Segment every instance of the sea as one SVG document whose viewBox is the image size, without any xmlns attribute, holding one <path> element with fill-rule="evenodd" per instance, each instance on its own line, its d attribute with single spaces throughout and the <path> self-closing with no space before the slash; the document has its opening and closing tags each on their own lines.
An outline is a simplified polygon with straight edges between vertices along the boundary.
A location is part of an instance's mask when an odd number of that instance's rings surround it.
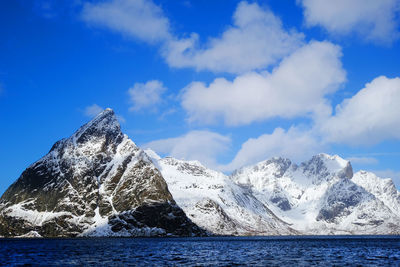
<svg viewBox="0 0 400 267">
<path fill-rule="evenodd" d="M 287 237 L 282 236 L 278 237 L 216 237 L 182 238 L 82 238 L 60 239 L 0 239 L 0 266 L 33 265 L 52 266 L 56 265 L 67 266 L 400 266 L 400 236 L 293 236 Z"/>
</svg>

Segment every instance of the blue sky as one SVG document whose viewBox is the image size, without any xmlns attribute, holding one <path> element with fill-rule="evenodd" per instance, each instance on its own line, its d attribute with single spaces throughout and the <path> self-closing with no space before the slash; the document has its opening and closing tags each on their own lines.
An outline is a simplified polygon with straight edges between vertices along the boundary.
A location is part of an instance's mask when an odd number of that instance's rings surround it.
<svg viewBox="0 0 400 267">
<path fill-rule="evenodd" d="M 123 129 L 139 146 L 152 148 L 160 154 L 199 160 L 208 166 L 228 173 L 236 168 L 275 156 L 285 156 L 298 163 L 321 151 L 351 160 L 354 169 L 373 171 L 382 176 L 392 178 L 400 186 L 400 13 L 400 0 L 375 1 L 343 0 L 322 4 L 318 0 L 216 1 L 117 0 L 99 1 L 20 1 L 0 1 L 0 101 L 1 105 L 0 158 L 1 165 L 0 194 L 31 164 L 47 153 L 54 142 L 71 134 L 103 108 L 112 107 L 118 115 Z"/>
</svg>

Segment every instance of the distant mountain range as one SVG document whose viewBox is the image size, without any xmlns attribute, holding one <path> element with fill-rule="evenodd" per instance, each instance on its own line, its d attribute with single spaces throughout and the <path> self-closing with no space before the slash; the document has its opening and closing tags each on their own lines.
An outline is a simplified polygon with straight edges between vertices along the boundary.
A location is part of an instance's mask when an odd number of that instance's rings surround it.
<svg viewBox="0 0 400 267">
<path fill-rule="evenodd" d="M 290 235 L 315 234 L 320 235 L 343 234 L 400 234 L 400 194 L 391 179 L 382 179 L 369 172 L 361 171 L 353 174 L 351 163 L 337 156 L 319 154 L 298 166 L 285 158 L 274 158 L 235 171 L 229 176 L 207 168 L 197 161 L 185 161 L 169 157 L 161 158 L 153 151 L 140 149 L 123 132 L 112 109 L 106 109 L 70 137 L 56 142 L 47 155 L 27 168 L 17 180 L 7 190 L 0 199 L 0 237 L 123 236 L 180 236 L 225 235 Z"/>
</svg>

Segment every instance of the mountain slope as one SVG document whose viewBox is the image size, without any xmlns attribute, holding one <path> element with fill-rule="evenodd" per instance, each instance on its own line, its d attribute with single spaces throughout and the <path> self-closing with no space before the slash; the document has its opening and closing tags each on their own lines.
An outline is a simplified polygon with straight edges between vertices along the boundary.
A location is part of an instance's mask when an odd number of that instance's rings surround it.
<svg viewBox="0 0 400 267">
<path fill-rule="evenodd" d="M 256 199 L 248 188 L 242 187 L 234 183 L 225 174 L 208 169 L 196 161 L 187 161 L 179 160 L 169 157 L 161 159 L 153 151 L 145 150 L 152 157 L 168 184 L 170 190 L 178 204 L 185 212 L 190 219 L 198 225 L 214 234 L 227 235 L 279 235 L 298 234 L 289 225 L 275 216 L 267 206 Z"/>
<path fill-rule="evenodd" d="M 289 159 L 275 158 L 261 162 L 253 166 L 243 168 L 236 171 L 231 175 L 231 179 L 237 183 L 251 188 L 255 197 L 265 204 L 281 219 L 291 224 L 293 228 L 305 234 L 398 234 L 400 230 L 400 216 L 395 210 L 399 205 L 391 202 L 399 193 L 394 187 L 390 187 L 392 196 L 385 193 L 385 187 L 372 189 L 368 184 L 363 182 L 359 173 L 353 176 L 351 163 L 336 156 L 331 156 L 321 153 L 310 160 L 299 165 L 293 164 Z"/>
<path fill-rule="evenodd" d="M 353 182 L 375 196 L 375 197 L 381 201 L 395 213 L 400 217 L 400 192 L 396 188 L 394 182 L 389 178 L 383 179 L 377 176 L 373 173 L 364 171 L 356 172 L 352 178 Z"/>
<path fill-rule="evenodd" d="M 113 110 L 106 109 L 90 122 L 83 126 L 69 138 L 58 141 L 46 156 L 27 168 L 15 183 L 10 186 L 0 199 L 0 236 L 38 235 L 47 237 L 56 236 L 98 235 L 117 236 L 187 235 L 200 234 L 200 229 L 189 220 L 184 213 L 176 204 L 161 174 L 144 152 L 140 149 L 122 132 Z"/>
<path fill-rule="evenodd" d="M 123 133 L 113 111 L 108 108 L 91 121 L 80 128 L 70 137 L 56 142 L 48 154 L 27 168 L 18 179 L 7 190 L 0 199 L 0 236 L 47 237 L 70 236 L 181 236 L 204 235 L 204 229 L 214 234 L 231 235 L 281 235 L 304 234 L 400 234 L 400 193 L 390 179 L 381 179 L 372 173 L 361 171 L 353 174 L 351 163 L 337 156 L 320 154 L 299 165 L 293 164 L 289 159 L 274 158 L 237 170 L 229 176 L 209 169 L 196 161 L 185 161 L 168 157 L 162 159 L 153 152 L 141 150 Z"/>
</svg>

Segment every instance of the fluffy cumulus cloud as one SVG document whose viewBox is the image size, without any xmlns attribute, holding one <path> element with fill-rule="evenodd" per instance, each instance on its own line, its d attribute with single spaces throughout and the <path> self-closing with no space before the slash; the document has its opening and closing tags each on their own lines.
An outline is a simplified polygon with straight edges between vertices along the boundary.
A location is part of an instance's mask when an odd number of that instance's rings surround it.
<svg viewBox="0 0 400 267">
<path fill-rule="evenodd" d="M 382 76 L 376 78 L 351 98 L 344 100 L 341 104 L 336 107 L 336 113 L 328 118 L 320 122 L 317 126 L 327 142 L 342 143 L 352 145 L 372 145 L 387 139 L 400 139 L 400 78 L 389 78 Z"/>
<path fill-rule="evenodd" d="M 230 163 L 223 165 L 218 163 L 218 157 L 230 150 L 231 142 L 231 138 L 214 132 L 206 131 L 191 131 L 184 135 L 178 137 L 165 139 L 157 140 L 141 145 L 142 149 L 151 149 L 160 154 L 186 160 L 198 160 L 207 166 L 225 172 L 229 172 L 246 165 L 251 164 L 277 156 L 285 157 L 298 162 L 309 159 L 311 156 L 323 151 L 324 147 L 315 135 L 310 131 L 294 127 L 292 127 L 287 131 L 281 128 L 276 129 L 270 134 L 264 134 L 256 138 L 251 138 L 242 144 L 241 148 Z"/>
<path fill-rule="evenodd" d="M 156 5 L 151 1 L 147 0 L 111 0 L 94 3 L 85 3 L 83 7 L 81 16 L 83 20 L 90 24 L 101 26 L 123 34 L 126 36 L 131 37 L 150 43 L 157 43 L 171 38 L 170 31 L 169 20 L 165 17 L 161 8 Z"/>
<path fill-rule="evenodd" d="M 160 154 L 168 155 L 179 159 L 192 160 L 198 160 L 209 167 L 216 167 L 216 159 L 218 155 L 225 152 L 229 149 L 231 142 L 230 137 L 221 135 L 217 133 L 208 131 L 191 131 L 184 135 L 178 137 L 158 140 L 150 142 L 141 146 L 144 149 L 150 148 Z"/>
<path fill-rule="evenodd" d="M 209 70 L 217 72 L 225 72 L 240 73 L 256 69 L 264 68 L 276 62 L 300 46 L 303 40 L 303 35 L 294 31 L 287 32 L 283 27 L 281 20 L 269 10 L 261 7 L 255 3 L 250 4 L 246 2 L 240 2 L 233 16 L 233 23 L 219 38 L 210 38 L 207 44 L 203 45 L 199 44 L 199 39 L 197 34 L 192 34 L 190 38 L 184 39 L 177 39 L 167 43 L 164 48 L 163 53 L 167 61 L 171 66 L 178 67 L 192 67 L 198 70 Z"/>
<path fill-rule="evenodd" d="M 145 83 L 137 83 L 132 87 L 128 91 L 132 105 L 130 108 L 131 111 L 138 111 L 144 109 L 155 109 L 158 104 L 162 103 L 162 95 L 167 89 L 164 87 L 162 82 L 156 80 L 152 80 Z"/>
<path fill-rule="evenodd" d="M 188 113 L 190 121 L 197 121 L 203 123 L 213 123 L 222 118 L 227 125 L 241 125 L 276 117 L 292 118 L 309 114 L 317 115 L 330 113 L 330 106 L 325 98 L 327 94 L 335 92 L 345 80 L 345 72 L 340 61 L 341 53 L 341 48 L 328 42 L 311 42 L 296 51 L 285 59 L 271 72 L 251 72 L 239 76 L 232 81 L 228 81 L 224 78 L 217 78 L 209 85 L 199 82 L 192 83 L 183 90 L 181 103 L 183 107 Z"/>
<path fill-rule="evenodd" d="M 98 115 L 98 114 L 104 110 L 103 108 L 96 104 L 91 104 L 93 105 L 87 106 L 84 110 L 84 115 L 88 117 L 94 117 Z"/>
<path fill-rule="evenodd" d="M 206 44 L 200 44 L 198 34 L 192 33 L 189 38 L 181 38 L 171 32 L 169 19 L 165 15 L 160 7 L 155 4 L 150 0 L 110 0 L 102 2 L 85 4 L 82 11 L 82 18 L 89 24 L 104 27 L 123 34 L 146 42 L 160 45 L 162 54 L 170 66 L 177 67 L 190 67 L 200 70 L 206 70 L 220 72 L 240 73 L 256 69 L 263 68 L 275 63 L 301 45 L 303 41 L 303 35 L 293 30 L 289 31 L 285 30 L 279 18 L 266 8 L 262 8 L 256 3 L 249 4 L 245 1 L 239 3 L 233 17 L 233 25 L 228 27 L 226 31 L 222 33 L 220 37 L 210 38 Z"/>
<path fill-rule="evenodd" d="M 399 20 L 397 16 L 400 9 L 400 2 L 397 0 L 337 0 L 333 1 L 315 0 L 297 0 L 303 6 L 305 21 L 308 26 L 314 26 L 318 25 L 323 27 L 332 34 L 339 35 L 345 35 L 351 33 L 357 33 L 365 39 L 378 42 L 389 43 L 399 37 Z"/>
<path fill-rule="evenodd" d="M 264 134 L 256 138 L 251 138 L 242 144 L 241 148 L 233 159 L 231 163 L 223 166 L 219 166 L 220 169 L 226 171 L 231 171 L 238 168 L 277 156 L 285 157 L 297 162 L 309 159 L 311 156 L 321 152 L 323 147 L 317 139 L 311 132 L 293 127 L 286 131 L 284 129 L 280 128 L 275 129 L 272 134 Z"/>
</svg>

